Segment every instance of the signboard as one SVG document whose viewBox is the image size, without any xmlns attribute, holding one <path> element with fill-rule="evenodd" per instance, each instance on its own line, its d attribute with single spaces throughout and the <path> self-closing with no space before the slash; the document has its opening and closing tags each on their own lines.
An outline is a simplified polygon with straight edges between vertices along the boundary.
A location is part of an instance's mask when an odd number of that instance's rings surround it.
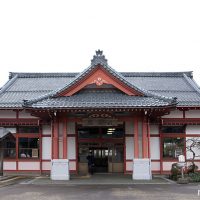
<svg viewBox="0 0 200 200">
<path fill-rule="evenodd" d="M 54 180 L 68 180 L 70 179 L 69 170 L 69 160 L 67 159 L 53 159 L 52 162 L 51 175 L 51 179 Z"/>
<path fill-rule="evenodd" d="M 85 118 L 87 119 L 83 119 L 81 124 L 84 126 L 105 126 L 103 127 L 108 126 L 108 127 L 112 126 L 117 126 L 118 124 L 122 124 L 122 122 L 120 122 L 116 119 L 111 119 L 95 118 Z"/>
<path fill-rule="evenodd" d="M 150 180 L 152 179 L 151 168 L 151 163 L 150 159 L 134 159 L 133 164 L 133 179 L 136 180 Z"/>
</svg>

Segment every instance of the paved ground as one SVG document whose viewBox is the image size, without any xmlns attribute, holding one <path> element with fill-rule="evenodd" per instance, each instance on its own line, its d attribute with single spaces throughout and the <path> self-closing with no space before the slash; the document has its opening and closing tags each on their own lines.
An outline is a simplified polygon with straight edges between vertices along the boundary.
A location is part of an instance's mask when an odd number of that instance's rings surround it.
<svg viewBox="0 0 200 200">
<path fill-rule="evenodd" d="M 37 177 L 30 180 L 24 181 L 23 184 L 46 185 L 123 185 L 142 184 L 172 184 L 172 181 L 167 180 L 169 179 L 164 178 L 161 176 L 154 176 L 152 180 L 132 180 L 132 176 L 131 175 L 117 174 L 95 174 L 91 176 L 71 176 L 70 181 L 53 181 L 48 177 L 43 177 L 45 176 L 39 177 Z"/>
<path fill-rule="evenodd" d="M 189 184 L 190 185 L 171 185 L 167 184 L 157 185 L 152 184 L 144 185 L 143 184 L 127 186 L 129 185 L 116 186 L 108 185 L 105 186 L 101 185 L 74 186 L 54 185 L 27 185 L 18 184 L 1 188 L 0 189 L 0 199 L 5 200 L 21 200 L 25 199 L 32 200 L 78 200 L 104 200 L 102 199 L 111 200 L 117 200 L 121 199 L 126 200 L 162 200 L 189 200 L 187 199 L 193 200 L 200 199 L 197 195 L 198 186 Z"/>
<path fill-rule="evenodd" d="M 134 185 L 129 176 L 125 177 L 114 176 L 114 182 L 107 181 L 112 177 L 110 176 L 103 176 L 97 175 L 92 178 L 80 177 L 74 177 L 74 179 L 69 182 L 58 181 L 54 182 L 50 181 L 47 177 L 38 178 L 34 178 L 28 177 L 11 179 L 6 182 L 0 183 L 0 200 L 21 200 L 25 199 L 30 200 L 94 200 L 121 200 L 119 199 L 128 200 L 144 200 L 142 199 L 149 200 L 189 200 L 187 199 L 193 200 L 200 199 L 200 198 L 197 194 L 200 187 L 198 184 L 179 185 L 173 182 L 170 182 L 165 179 L 160 178 L 156 178 L 152 181 L 140 182 L 135 182 Z M 126 180 L 131 182 L 133 184 L 126 183 L 126 184 L 122 182 Z M 115 184 L 117 181 L 123 184 Z M 98 179 L 101 182 L 98 185 Z M 85 185 L 83 184 L 88 183 Z"/>
</svg>

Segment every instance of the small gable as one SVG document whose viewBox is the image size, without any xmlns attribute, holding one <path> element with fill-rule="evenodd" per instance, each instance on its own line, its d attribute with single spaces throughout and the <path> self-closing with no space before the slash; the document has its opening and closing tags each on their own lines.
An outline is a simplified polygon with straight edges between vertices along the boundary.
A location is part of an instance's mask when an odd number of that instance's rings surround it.
<svg viewBox="0 0 200 200">
<path fill-rule="evenodd" d="M 128 86 L 120 80 L 115 77 L 107 71 L 106 70 L 103 66 L 99 65 L 97 67 L 88 74 L 70 87 L 60 93 L 58 96 L 70 96 L 78 92 L 79 91 L 83 88 L 92 84 L 96 84 L 97 88 L 105 84 L 108 85 L 108 84 L 111 85 L 125 93 L 125 94 L 133 96 L 143 96 L 139 92 Z"/>
<path fill-rule="evenodd" d="M 71 96 L 79 91 L 85 87 L 92 84 L 96 84 L 97 87 L 102 85 L 107 84 L 111 85 L 128 95 L 133 96 L 143 96 L 143 93 L 136 88 L 133 87 L 128 84 L 124 77 L 113 69 L 107 65 L 107 61 L 102 53 L 102 51 L 98 50 L 93 58 L 91 62 L 91 66 L 86 70 L 77 76 L 68 87 L 64 88 L 56 94 L 58 95 L 56 96 Z"/>
</svg>

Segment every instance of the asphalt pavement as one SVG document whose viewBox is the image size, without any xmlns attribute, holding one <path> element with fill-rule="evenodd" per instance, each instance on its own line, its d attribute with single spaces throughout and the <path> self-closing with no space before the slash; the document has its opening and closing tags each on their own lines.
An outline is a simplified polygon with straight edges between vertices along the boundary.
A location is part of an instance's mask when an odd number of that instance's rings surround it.
<svg viewBox="0 0 200 200">
<path fill-rule="evenodd" d="M 114 185 L 92 185 L 85 185 L 87 186 L 79 185 L 34 185 L 30 184 L 28 185 L 20 184 L 16 184 L 1 188 L 0 189 L 0 199 L 5 200 L 24 200 L 22 199 L 31 200 L 92 200 L 117 200 L 121 199 L 126 200 L 162 200 L 189 200 L 187 199 L 193 200 L 200 199 L 200 198 L 197 194 L 199 186 L 195 184 L 182 185 L 174 184 L 167 184 L 157 185 L 151 184 L 125 185 L 120 186 Z"/>
<path fill-rule="evenodd" d="M 193 183 L 182 185 L 176 184 L 175 182 L 171 182 L 165 179 L 154 178 L 151 182 L 147 181 L 141 182 L 135 182 L 134 184 L 130 184 L 129 176 L 125 177 L 127 181 L 126 184 L 124 177 L 120 178 L 115 178 L 115 182 L 108 182 L 108 176 L 106 180 L 104 176 L 93 176 L 92 178 L 88 177 L 74 177 L 70 182 L 68 181 L 63 182 L 59 181 L 54 182 L 50 181 L 49 177 L 10 177 L 3 180 L 5 182 L 0 181 L 0 200 L 44 200 L 112 200 L 121 200 L 119 199 L 128 200 L 168 200 L 193 200 L 200 199 L 200 196 L 198 196 L 198 191 L 200 188 L 200 184 L 191 184 Z M 122 184 L 114 183 L 120 180 Z M 97 180 L 102 179 L 98 185 Z M 94 184 L 92 184 L 92 180 Z"/>
</svg>

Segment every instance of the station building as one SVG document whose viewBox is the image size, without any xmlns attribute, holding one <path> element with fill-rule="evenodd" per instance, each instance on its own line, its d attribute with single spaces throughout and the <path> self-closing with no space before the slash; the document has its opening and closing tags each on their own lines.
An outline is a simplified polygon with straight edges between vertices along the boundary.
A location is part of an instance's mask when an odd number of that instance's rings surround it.
<svg viewBox="0 0 200 200">
<path fill-rule="evenodd" d="M 1 171 L 5 174 L 50 174 L 53 159 L 68 159 L 70 174 L 88 174 L 87 156 L 91 151 L 94 156 L 95 173 L 133 173 L 134 159 L 149 159 L 151 172 L 155 174 L 165 174 L 170 172 L 171 166 L 181 154 L 186 156 L 186 160 L 190 162 L 191 154 L 186 149 L 188 138 L 195 138 L 200 136 L 200 89 L 193 79 L 192 72 L 118 72 L 109 66 L 103 52 L 98 50 L 91 61 L 91 65 L 80 73 L 10 73 L 8 82 L 0 89 L 0 149 Z M 200 160 L 196 159 L 196 163 L 200 168 Z"/>
</svg>

